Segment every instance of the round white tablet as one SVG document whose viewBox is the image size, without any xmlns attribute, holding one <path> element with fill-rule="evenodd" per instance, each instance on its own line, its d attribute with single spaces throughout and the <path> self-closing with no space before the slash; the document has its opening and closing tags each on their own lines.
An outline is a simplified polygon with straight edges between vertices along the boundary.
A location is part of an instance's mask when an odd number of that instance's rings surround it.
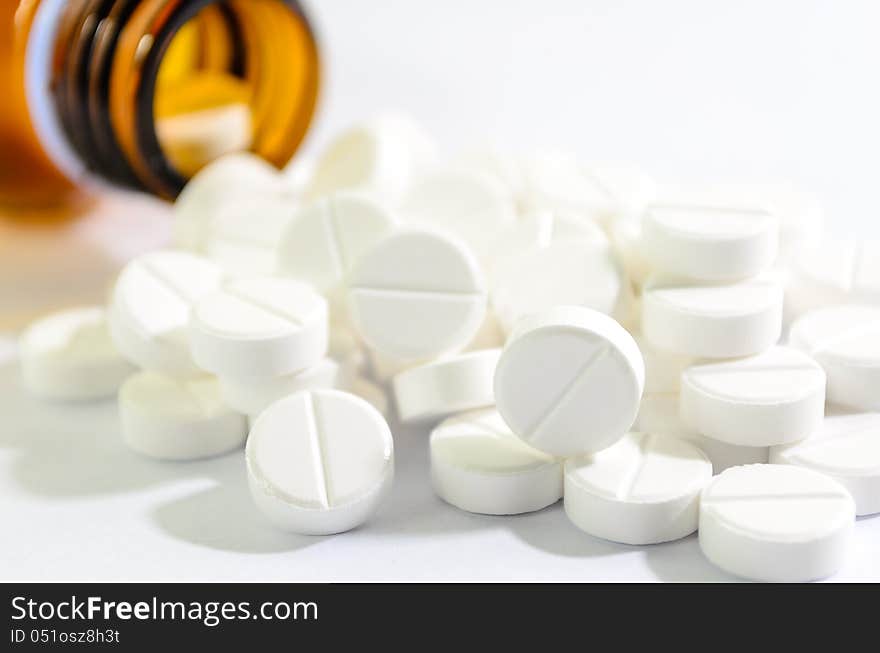
<svg viewBox="0 0 880 653">
<path fill-rule="evenodd" d="M 821 425 L 824 414 L 826 376 L 821 367 L 809 356 L 793 348 L 776 346 L 757 356 L 729 361 L 694 365 L 685 370 L 682 377 L 680 413 L 683 421 L 693 429 L 711 438 L 742 446 L 768 446 L 806 439 Z"/>
<path fill-rule="evenodd" d="M 620 264 L 607 241 L 580 239 L 552 243 L 546 247 L 535 248 L 507 260 L 496 269 L 491 295 L 492 305 L 504 329 L 509 333 L 523 316 L 561 305 L 578 305 L 593 309 L 625 321 L 629 318 L 633 303 L 632 289 Z"/>
<path fill-rule="evenodd" d="M 640 431 L 682 439 L 691 443 L 703 451 L 712 463 L 713 471 L 716 475 L 730 467 L 741 465 L 768 462 L 770 447 L 739 446 L 707 437 L 688 426 L 681 420 L 679 413 L 679 393 L 650 393 L 646 392 L 642 398 L 635 428 Z"/>
<path fill-rule="evenodd" d="M 494 405 L 493 378 L 501 352 L 500 348 L 460 354 L 406 370 L 393 378 L 394 393 L 399 417 L 402 422 L 433 419 L 464 411 Z"/>
<path fill-rule="evenodd" d="M 663 186 L 658 189 L 657 203 L 670 204 L 684 204 L 767 210 L 779 220 L 779 240 L 778 263 L 785 265 L 803 248 L 816 243 L 821 235 L 823 218 L 822 209 L 816 198 L 788 184 L 703 184 L 698 186 L 684 187 Z"/>
<path fill-rule="evenodd" d="M 254 154 L 243 152 L 223 156 L 206 166 L 188 182 L 174 203 L 174 219 L 172 223 L 172 241 L 174 246 L 204 254 L 204 247 L 210 235 L 211 226 L 217 213 L 222 207 L 238 198 L 276 192 L 280 182 L 278 172 L 274 167 Z"/>
<path fill-rule="evenodd" d="M 408 189 L 398 208 L 398 212 L 403 222 L 417 227 L 447 231 L 464 241 L 480 260 L 485 260 L 491 250 L 494 238 L 509 225 L 514 224 L 517 216 L 513 199 L 509 191 L 499 182 L 489 175 L 474 170 L 460 169 L 451 169 L 432 172 L 417 179 Z"/>
<path fill-rule="evenodd" d="M 342 295 L 350 270 L 363 253 L 393 230 L 394 222 L 389 213 L 374 201 L 352 192 L 339 192 L 297 211 L 282 236 L 277 248 L 277 268 L 279 273 L 309 283 L 337 306 L 343 301 Z"/>
<path fill-rule="evenodd" d="M 558 501 L 563 495 L 561 461 L 529 446 L 514 435 L 497 412 L 492 409 L 472 412 L 447 419 L 433 430 L 430 437 L 431 475 L 435 493 L 446 502 L 468 512 L 495 515 L 519 514 L 539 510 Z"/>
<path fill-rule="evenodd" d="M 141 372 L 128 379 L 120 389 L 118 401 L 123 438 L 128 446 L 141 454 L 158 459 L 183 461 L 213 456 L 242 447 L 247 436 L 246 417 L 232 411 L 222 400 L 217 380 L 207 376 L 184 380 L 176 379 L 152 372 Z"/>
<path fill-rule="evenodd" d="M 723 206 L 682 204 L 678 205 L 656 204 L 648 207 L 642 218 L 642 235 L 649 258 L 657 269 L 667 274 L 706 281 L 733 281 L 757 275 L 772 264 L 777 254 L 779 229 L 778 219 L 766 210 Z"/>
<path fill-rule="evenodd" d="M 290 279 L 272 278 L 258 278 L 229 282 L 221 289 L 203 298 L 193 310 L 190 328 L 190 339 L 193 358 L 203 369 L 219 375 L 242 379 L 253 377 L 262 378 L 294 373 L 316 364 L 326 355 L 328 346 L 328 311 L 326 301 L 307 284 Z"/>
<path fill-rule="evenodd" d="M 637 345 L 628 332 L 612 319 L 598 312 L 582 307 L 561 306 L 523 318 L 509 338 L 496 368 L 494 383 L 495 398 L 498 409 L 515 434 L 532 446 L 552 455 L 567 456 L 594 452 L 609 446 L 625 435 L 635 419 L 644 384 L 644 364 Z"/>
<path fill-rule="evenodd" d="M 101 398 L 114 395 L 123 381 L 135 371 L 134 367 L 120 355 L 110 339 L 104 309 L 100 307 L 79 307 L 55 313 L 30 325 L 20 337 L 20 361 L 24 386 L 31 393 L 47 399 L 76 400 Z"/>
<path fill-rule="evenodd" d="M 694 357 L 725 358 L 748 356 L 766 350 L 779 340 L 782 328 L 783 288 L 779 283 L 769 278 L 757 278 L 725 285 L 696 284 L 652 278 L 646 285 L 642 297 L 642 334 L 656 348 Z"/>
<path fill-rule="evenodd" d="M 346 393 L 329 389 L 296 393 L 273 404 L 256 419 L 247 442 L 246 456 L 250 489 L 257 506 L 277 527 L 297 533 L 319 535 L 342 532 L 360 525 L 372 515 L 390 490 L 393 474 L 393 441 L 388 425 L 376 409 L 364 400 Z"/>
<path fill-rule="evenodd" d="M 118 350 L 130 361 L 142 368 L 180 377 L 202 374 L 190 355 L 187 333 L 191 309 L 201 299 L 218 288 L 222 279 L 222 272 L 219 266 L 199 256 L 180 251 L 157 251 L 136 258 L 123 269 L 113 288 L 108 316 L 111 337 Z"/>
<path fill-rule="evenodd" d="M 880 306 L 843 305 L 811 311 L 798 319 L 793 325 L 790 332 L 789 344 L 810 354 L 825 370 L 827 377 L 827 397 L 830 402 L 863 410 L 880 410 Z"/>
<path fill-rule="evenodd" d="M 329 358 L 323 358 L 318 363 L 293 374 L 263 377 L 220 377 L 220 388 L 224 399 L 235 411 L 254 417 L 280 398 L 304 390 L 327 389 L 337 387 L 342 373 L 339 363 Z"/>
<path fill-rule="evenodd" d="M 789 464 L 807 468 L 826 475 L 836 480 L 847 489 L 854 498 L 857 516 L 880 513 L 880 414 L 873 413 L 831 415 L 826 417 L 821 427 L 806 440 L 794 444 L 772 447 L 770 451 L 770 463 Z"/>
<path fill-rule="evenodd" d="M 665 542 L 685 537 L 697 529 L 700 492 L 712 476 L 712 464 L 700 450 L 684 440 L 646 433 L 630 433 L 612 446 L 593 455 L 566 460 L 564 474 L 564 503 L 566 513 L 575 525 L 589 534 L 616 542 L 639 545 Z"/>
<path fill-rule="evenodd" d="M 456 239 L 435 232 L 414 230 L 395 233 L 381 241 L 361 257 L 350 275 L 349 306 L 353 325 L 366 343 L 382 354 L 401 359 L 425 359 L 462 348 L 470 341 L 482 322 L 486 308 L 486 291 L 483 275 L 476 260 L 465 245 Z"/>
<path fill-rule="evenodd" d="M 825 239 L 802 251 L 795 257 L 788 291 L 792 296 L 789 302 L 796 314 L 810 309 L 841 304 L 880 304 L 880 241 L 854 239 L 834 240 Z"/>
<path fill-rule="evenodd" d="M 308 192 L 310 198 L 315 199 L 339 190 L 354 190 L 364 192 L 385 201 L 396 201 L 409 184 L 412 178 L 431 164 L 436 157 L 436 145 L 420 126 L 405 116 L 390 113 L 378 116 L 348 129 L 338 135 L 323 152 L 316 162 Z"/>
<path fill-rule="evenodd" d="M 709 560 L 727 572 L 749 579 L 773 582 L 800 582 L 824 578 L 835 573 L 844 561 L 853 534 L 855 511 L 853 500 L 845 488 L 831 478 L 806 469 L 785 465 L 749 465 L 729 469 L 709 482 L 701 497 L 699 531 L 700 548 Z"/>
</svg>

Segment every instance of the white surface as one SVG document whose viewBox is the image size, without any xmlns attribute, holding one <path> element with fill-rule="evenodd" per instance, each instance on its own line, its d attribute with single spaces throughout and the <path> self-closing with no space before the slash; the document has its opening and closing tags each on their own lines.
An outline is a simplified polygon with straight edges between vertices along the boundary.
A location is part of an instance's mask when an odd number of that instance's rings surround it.
<svg viewBox="0 0 880 653">
<path fill-rule="evenodd" d="M 329 69 L 318 123 L 306 147 L 311 153 L 339 128 L 391 104 L 413 112 L 442 143 L 462 147 L 486 140 L 523 152 L 538 146 L 570 147 L 589 161 L 636 163 L 662 180 L 790 181 L 819 196 L 833 232 L 880 235 L 875 196 L 880 86 L 864 82 L 876 73 L 880 42 L 875 36 L 880 7 L 873 1 L 745 0 L 741 2 L 548 0 L 540 4 L 457 0 L 444 2 L 326 0 L 308 3 L 318 21 Z M 731 580 L 702 557 L 695 535 L 675 543 L 636 548 L 599 541 L 578 531 L 563 514 L 561 504 L 530 515 L 502 518 L 469 515 L 444 504 L 429 488 L 426 433 L 394 427 L 398 478 L 389 503 L 367 527 L 330 539 L 283 535 L 264 523 L 247 494 L 243 455 L 189 464 L 164 464 L 139 458 L 122 445 L 114 402 L 68 407 L 42 404 L 21 392 L 11 339 L 0 340 L 0 512 L 6 525 L 0 543 L 0 577 L 4 580 L 132 579 L 151 580 Z M 153 201 L 116 195 L 103 201 L 92 218 L 55 232 L 18 232 L 0 222 L 0 324 L 17 324 L 32 311 L 102 300 L 109 276 L 130 255 L 167 241 L 168 225 Z M 859 519 L 853 549 L 835 580 L 880 580 L 880 518 Z"/>
</svg>

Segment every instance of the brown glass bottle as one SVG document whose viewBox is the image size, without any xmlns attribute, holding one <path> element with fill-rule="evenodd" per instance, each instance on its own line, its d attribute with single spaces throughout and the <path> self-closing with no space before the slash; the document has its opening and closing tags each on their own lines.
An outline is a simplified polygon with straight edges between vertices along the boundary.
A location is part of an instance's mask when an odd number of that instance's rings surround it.
<svg viewBox="0 0 880 653">
<path fill-rule="evenodd" d="M 251 150 L 280 168 L 290 159 L 310 126 L 317 96 L 320 70 L 317 47 L 310 24 L 296 0 L 10 0 L 0 4 L 0 87 L 6 95 L 0 117 L 0 208 L 46 206 L 70 203 L 83 186 L 107 183 L 141 189 L 169 199 L 175 197 L 190 176 L 212 159 L 228 151 Z"/>
</svg>

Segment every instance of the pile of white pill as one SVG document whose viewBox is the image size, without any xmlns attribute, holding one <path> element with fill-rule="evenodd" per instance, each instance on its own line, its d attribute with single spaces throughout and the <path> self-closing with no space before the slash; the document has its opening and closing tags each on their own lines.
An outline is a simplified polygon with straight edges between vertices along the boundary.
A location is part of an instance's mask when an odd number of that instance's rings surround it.
<svg viewBox="0 0 880 653">
<path fill-rule="evenodd" d="M 176 202 L 172 245 L 130 261 L 114 283 L 107 306 L 71 309 L 36 322 L 21 337 L 22 376 L 27 389 L 47 399 L 79 400 L 117 395 L 124 442 L 140 454 L 166 460 L 190 460 L 243 449 L 255 507 L 282 530 L 315 535 L 348 531 L 369 519 L 389 494 L 394 478 L 394 445 L 390 424 L 422 424 L 430 452 L 430 482 L 439 498 L 467 512 L 506 516 L 539 510 L 562 499 L 567 518 L 591 536 L 632 545 L 654 545 L 697 533 L 707 559 L 732 574 L 755 580 L 800 581 L 831 576 L 845 559 L 857 516 L 880 512 L 880 261 L 871 242 L 825 242 L 817 202 L 789 188 L 664 187 L 634 169 L 589 167 L 562 153 L 520 157 L 485 149 L 441 159 L 431 139 L 408 118 L 384 115 L 341 133 L 311 168 L 283 175 L 249 154 L 228 155 L 197 174 Z"/>
</svg>

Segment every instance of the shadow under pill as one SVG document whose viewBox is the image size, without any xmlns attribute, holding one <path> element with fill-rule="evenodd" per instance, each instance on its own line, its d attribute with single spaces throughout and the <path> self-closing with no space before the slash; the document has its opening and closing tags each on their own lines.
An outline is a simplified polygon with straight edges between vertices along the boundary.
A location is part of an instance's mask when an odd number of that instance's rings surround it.
<svg viewBox="0 0 880 653">
<path fill-rule="evenodd" d="M 711 563 L 702 553 L 699 546 L 698 535 L 694 533 L 685 538 L 676 541 L 642 547 L 647 565 L 659 580 L 669 582 L 741 582 L 743 581 L 723 571 Z"/>
<path fill-rule="evenodd" d="M 211 460 L 188 463 L 165 463 L 142 457 L 129 450 L 122 440 L 117 408 L 115 399 L 78 402 L 49 402 L 30 396 L 21 385 L 19 366 L 14 360 L 0 365 L 0 432 L 0 448 L 16 450 L 9 470 L 13 479 L 26 491 L 37 496 L 65 499 L 132 492 L 172 482 L 181 478 L 213 476 Z"/>
<path fill-rule="evenodd" d="M 154 522 L 165 532 L 175 538 L 203 547 L 230 552 L 262 554 L 295 551 L 325 541 L 325 537 L 290 534 L 279 530 L 266 520 L 253 504 L 247 485 L 243 456 L 225 458 L 216 471 L 217 485 L 162 505 L 155 509 L 151 515 Z"/>
<path fill-rule="evenodd" d="M 596 538 L 584 533 L 573 525 L 564 513 L 562 501 L 561 500 L 539 511 L 515 516 L 507 517 L 505 525 L 523 542 L 534 548 L 556 556 L 578 558 L 587 558 L 614 555 L 628 551 L 628 547 Z"/>
</svg>

